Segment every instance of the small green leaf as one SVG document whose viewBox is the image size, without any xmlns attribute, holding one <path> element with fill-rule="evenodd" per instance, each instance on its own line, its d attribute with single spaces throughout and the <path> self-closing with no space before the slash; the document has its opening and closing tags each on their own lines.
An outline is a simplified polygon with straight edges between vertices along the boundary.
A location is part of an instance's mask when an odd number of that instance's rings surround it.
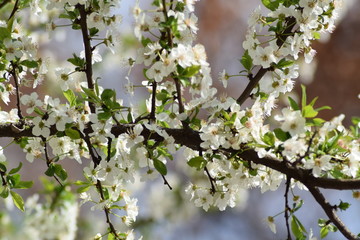
<svg viewBox="0 0 360 240">
<path fill-rule="evenodd" d="M 206 166 L 207 162 L 202 156 L 198 156 L 198 157 L 191 158 L 187 163 L 190 167 L 193 167 L 197 169 L 198 170 L 202 169 Z"/>
<path fill-rule="evenodd" d="M 287 60 L 284 58 L 280 60 L 276 65 L 277 68 L 286 68 L 291 66 L 295 63 L 293 62 L 295 61 Z"/>
<path fill-rule="evenodd" d="M 77 193 L 82 193 L 88 191 L 90 188 L 90 186 L 86 185 L 88 186 L 83 186 L 77 189 Z"/>
<path fill-rule="evenodd" d="M 165 175 L 167 174 L 167 168 L 165 164 L 161 161 L 157 159 L 153 159 L 154 166 L 155 168 L 160 174 Z"/>
<path fill-rule="evenodd" d="M 19 172 L 22 166 L 22 162 L 20 162 L 18 166 L 18 167 L 11 169 L 8 174 L 11 175 L 16 173 Z"/>
<path fill-rule="evenodd" d="M 111 89 L 106 89 L 102 92 L 101 97 L 101 98 L 103 101 L 108 100 L 115 96 L 115 91 Z"/>
<path fill-rule="evenodd" d="M 45 176 L 46 175 L 50 177 L 54 176 L 55 171 L 54 164 L 50 164 L 48 168 L 45 172 Z"/>
<path fill-rule="evenodd" d="M 351 204 L 350 203 L 341 201 L 339 205 L 338 204 L 338 208 L 344 211 L 349 208 Z"/>
<path fill-rule="evenodd" d="M 193 65 L 195 66 L 191 66 L 184 69 L 180 72 L 179 71 L 180 76 L 178 77 L 183 78 L 189 78 L 193 76 L 198 73 L 201 67 L 200 65 Z"/>
<path fill-rule="evenodd" d="M 291 136 L 288 132 L 284 132 L 281 128 L 277 128 L 275 129 L 274 130 L 275 136 L 281 141 L 285 142 L 287 140 L 291 138 Z"/>
<path fill-rule="evenodd" d="M 20 195 L 13 191 L 10 191 L 10 193 L 12 197 L 14 203 L 16 207 L 22 211 L 24 211 L 25 210 L 24 205 L 24 201 L 22 197 Z"/>
<path fill-rule="evenodd" d="M 325 238 L 328 234 L 329 230 L 326 226 L 325 226 L 321 228 L 320 231 L 320 235 L 321 239 Z"/>
<path fill-rule="evenodd" d="M 24 60 L 20 62 L 20 66 L 21 65 L 25 66 L 29 68 L 34 68 L 38 67 L 38 62 L 36 61 Z"/>
<path fill-rule="evenodd" d="M 80 133 L 76 130 L 72 128 L 66 128 L 65 131 L 66 136 L 67 136 L 74 140 L 79 139 L 81 138 Z"/>
<path fill-rule="evenodd" d="M 54 164 L 54 173 L 63 181 L 65 181 L 66 180 L 68 176 L 66 170 L 59 164 Z"/>
<path fill-rule="evenodd" d="M 5 198 L 7 198 L 9 195 L 10 190 L 9 187 L 5 186 L 1 193 L 0 192 L 0 197 Z"/>
<path fill-rule="evenodd" d="M 4 172 L 8 171 L 7 170 L 6 166 L 2 163 L 0 161 L 0 171 Z"/>
<path fill-rule="evenodd" d="M 296 239 L 301 240 L 305 240 L 306 238 L 307 237 L 303 234 L 307 232 L 306 231 L 304 227 L 298 219 L 293 214 L 291 221 L 291 229 L 293 233 L 296 238 Z"/>
<path fill-rule="evenodd" d="M 63 94 L 68 101 L 71 107 L 76 106 L 76 96 L 72 90 L 70 89 L 66 90 L 68 91 L 63 91 Z"/>
<path fill-rule="evenodd" d="M 97 115 L 98 120 L 107 120 L 112 117 L 112 116 L 111 112 L 107 111 L 108 112 L 102 112 L 98 114 Z"/>
<path fill-rule="evenodd" d="M 21 181 L 15 185 L 14 188 L 19 189 L 28 189 L 32 187 L 33 185 L 33 181 Z"/>
<path fill-rule="evenodd" d="M 246 50 L 243 55 L 240 61 L 241 63 L 248 72 L 251 71 L 252 65 L 253 67 L 253 61 L 251 57 L 248 52 L 248 50 Z"/>
<path fill-rule="evenodd" d="M 274 146 L 275 142 L 275 137 L 273 133 L 271 132 L 267 132 L 262 138 L 263 142 L 270 146 Z"/>
<path fill-rule="evenodd" d="M 289 103 L 290 103 L 290 107 L 295 111 L 300 110 L 300 108 L 296 101 L 290 97 L 288 97 Z"/>
<path fill-rule="evenodd" d="M 267 8 L 273 11 L 275 11 L 278 7 L 281 1 L 282 0 L 272 0 L 274 1 L 268 0 L 262 0 L 263 5 Z"/>
<path fill-rule="evenodd" d="M 307 102 L 306 87 L 302 84 L 301 83 L 302 95 L 302 102 L 301 100 L 302 108 L 303 108 L 307 105 L 306 102 Z"/>
<path fill-rule="evenodd" d="M 303 117 L 308 118 L 313 118 L 317 116 L 318 115 L 318 111 L 314 110 L 314 108 L 310 105 L 306 105 L 308 106 L 303 107 L 303 109 L 302 113 Z"/>
<path fill-rule="evenodd" d="M 11 36 L 11 30 L 10 32 L 7 28 L 3 27 L 0 27 L 0 41 L 2 41 L 7 38 L 10 38 Z"/>
</svg>

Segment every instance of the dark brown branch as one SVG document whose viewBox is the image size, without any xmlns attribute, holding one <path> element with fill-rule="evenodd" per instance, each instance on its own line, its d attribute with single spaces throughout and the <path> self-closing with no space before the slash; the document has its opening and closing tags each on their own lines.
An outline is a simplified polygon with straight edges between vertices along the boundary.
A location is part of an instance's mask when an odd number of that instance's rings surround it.
<svg viewBox="0 0 360 240">
<path fill-rule="evenodd" d="M 86 63 L 85 70 L 87 80 L 88 88 L 92 90 L 94 90 L 94 85 L 92 77 L 93 73 L 92 66 L 92 52 L 93 50 L 90 42 L 91 40 L 89 36 L 87 24 L 87 14 L 85 8 L 85 6 L 80 4 L 75 5 L 79 11 L 80 15 L 80 20 L 79 22 L 81 29 L 83 39 L 85 54 L 85 59 Z M 95 113 L 95 107 L 94 103 L 90 102 L 89 101 L 89 106 L 92 113 Z"/>
<path fill-rule="evenodd" d="M 312 186 L 326 189 L 349 190 L 360 189 L 360 180 L 356 179 L 340 179 L 318 178 L 311 175 L 311 171 L 309 170 L 302 169 L 292 166 L 281 160 L 269 157 L 259 158 L 256 151 L 251 149 L 238 153 L 234 150 L 228 149 L 220 149 L 226 154 L 236 154 L 241 158 L 252 162 L 256 164 L 260 164 L 282 173 L 289 177 L 301 182 L 304 184 L 311 184 Z M 202 141 L 198 132 L 189 128 L 181 129 L 163 128 L 167 133 L 175 139 L 175 143 L 188 147 L 196 151 L 201 151 L 200 145 Z M 27 123 L 23 126 L 19 124 L 12 124 L 0 125 L 0 137 L 20 138 L 21 137 L 35 137 L 32 133 L 33 124 Z M 113 126 L 111 132 L 116 137 L 123 133 L 127 133 L 134 126 L 131 124 L 125 124 L 123 125 L 117 125 Z M 145 126 L 141 134 L 146 139 L 152 139 L 156 141 L 164 141 L 163 137 L 155 132 L 151 132 Z M 84 134 L 91 134 L 92 130 L 91 126 L 87 126 L 84 130 Z M 56 126 L 51 126 L 51 135 L 55 135 L 57 132 Z M 14 130 L 14 126 L 24 130 L 22 131 Z"/>
<path fill-rule="evenodd" d="M 11 72 L 10 72 L 14 80 L 16 91 L 16 104 L 18 112 L 18 115 L 19 119 L 23 119 L 23 118 L 20 106 L 20 100 L 19 83 L 18 78 L 16 72 L 16 65 L 11 61 L 12 68 Z"/>
<path fill-rule="evenodd" d="M 291 178 L 287 177 L 286 181 L 285 190 L 285 195 L 284 193 L 285 201 L 285 210 L 284 214 L 285 220 L 287 231 L 287 240 L 292 240 L 290 229 L 289 222 L 289 213 L 290 209 L 288 201 L 288 195 L 291 182 Z"/>
<path fill-rule="evenodd" d="M 149 115 L 150 120 L 151 120 L 155 121 L 156 117 L 155 119 L 156 103 L 156 96 L 157 86 L 157 82 L 155 81 L 153 81 L 152 86 L 152 93 L 151 104 L 151 108 L 150 117 Z"/>
<path fill-rule="evenodd" d="M 44 149 L 46 161 L 47 167 L 49 168 L 52 163 L 52 162 L 49 157 L 47 149 L 47 145 L 46 140 L 43 136 L 42 139 L 42 140 L 44 144 Z M 58 182 L 60 186 L 63 186 L 61 182 L 56 176 L 57 175 L 53 175 L 54 179 Z"/>
<path fill-rule="evenodd" d="M 114 226 L 111 221 L 110 216 L 110 210 L 109 208 L 105 206 L 104 209 L 105 214 L 107 223 L 108 223 L 110 230 L 110 231 L 113 235 L 115 239 L 121 239 L 118 234 Z M 97 181 L 96 188 L 97 188 L 100 194 L 101 200 L 104 201 L 105 199 L 104 194 L 102 189 L 102 185 L 100 181 L 98 179 Z"/>
<path fill-rule="evenodd" d="M 167 185 L 171 191 L 173 189 L 167 180 L 165 176 L 161 174 L 162 177 L 164 182 L 164 185 Z"/>
<path fill-rule="evenodd" d="M 11 19 L 19 8 L 18 5 L 19 0 L 16 0 L 15 4 L 14 5 L 13 9 L 8 19 L 9 21 Z"/>
<path fill-rule="evenodd" d="M 10 0 L 2 0 L 4 1 L 0 3 L 0 9 L 4 7 L 4 6 L 10 2 Z"/>
<path fill-rule="evenodd" d="M 207 167 L 205 167 L 204 170 L 206 173 L 209 179 L 211 186 L 211 195 L 214 195 L 216 191 L 216 189 L 214 183 L 214 178 L 211 176 L 209 171 Z"/>
<path fill-rule="evenodd" d="M 245 89 L 242 93 L 237 100 L 238 104 L 242 105 L 250 95 L 251 91 L 256 87 L 259 82 L 266 73 L 268 70 L 261 67 L 257 74 L 253 77 L 251 77 L 249 78 L 249 82 Z"/>
<path fill-rule="evenodd" d="M 243 104 L 250 95 L 252 91 L 257 85 L 262 78 L 271 68 L 269 68 L 265 69 L 261 67 L 260 69 L 254 77 L 251 76 L 253 75 L 249 75 L 249 82 L 245 89 L 242 93 L 237 100 L 237 102 L 241 105 Z M 287 38 L 289 36 L 293 35 L 292 30 L 296 23 L 296 19 L 293 17 L 288 17 L 286 20 L 286 24 L 285 29 L 281 34 L 277 34 L 277 42 L 276 42 L 279 48 L 283 45 Z"/>
<path fill-rule="evenodd" d="M 360 239 L 349 230 L 347 228 L 337 215 L 335 211 L 335 208 L 331 205 L 329 203 L 325 198 L 323 194 L 321 193 L 317 187 L 314 187 L 310 185 L 306 185 L 309 190 L 315 199 L 323 209 L 330 220 L 339 230 L 343 235 L 345 237 L 350 240 L 356 240 Z"/>
</svg>

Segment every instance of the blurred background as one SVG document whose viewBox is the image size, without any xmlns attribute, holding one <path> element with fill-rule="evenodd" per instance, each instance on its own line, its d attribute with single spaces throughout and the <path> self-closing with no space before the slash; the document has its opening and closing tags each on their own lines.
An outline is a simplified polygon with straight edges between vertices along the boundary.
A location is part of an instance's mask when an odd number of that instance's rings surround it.
<svg viewBox="0 0 360 240">
<path fill-rule="evenodd" d="M 146 185 L 138 183 L 132 187 L 134 195 L 139 197 L 139 217 L 134 226 L 145 239 L 174 240 L 190 239 L 195 240 L 216 240 L 220 239 L 235 240 L 273 240 L 286 238 L 285 225 L 283 214 L 276 216 L 277 234 L 272 234 L 264 220 L 269 216 L 274 216 L 284 210 L 284 188 L 263 194 L 257 189 L 246 191 L 240 196 L 240 203 L 238 207 L 221 212 L 211 209 L 207 213 L 187 201 L 184 190 L 190 179 L 184 176 L 189 170 L 182 159 L 180 151 L 176 160 L 169 163 L 171 169 L 168 180 L 175 189 L 171 192 L 160 179 Z M 327 120 L 342 113 L 346 114 L 345 125 L 351 124 L 351 116 L 360 116 L 360 106 L 358 96 L 360 92 L 360 26 L 360 1 L 346 0 L 336 29 L 331 36 L 323 36 L 323 40 L 313 44 L 318 53 L 312 65 L 303 64 L 300 59 L 301 71 L 301 78 L 296 80 L 296 90 L 299 95 L 299 83 L 306 84 L 309 98 L 319 97 L 317 106 L 330 105 L 332 110 L 321 111 L 321 117 Z M 218 89 L 218 94 L 225 94 L 237 98 L 246 85 L 247 78 L 231 78 L 226 91 L 217 79 L 218 73 L 224 69 L 230 74 L 236 74 L 242 70 L 239 60 L 243 53 L 242 44 L 246 31 L 248 17 L 261 1 L 235 0 L 203 0 L 196 3 L 196 13 L 199 19 L 198 42 L 205 46 L 212 71 L 214 84 Z M 123 17 L 123 56 L 105 55 L 102 63 L 97 66 L 95 74 L 101 78 L 100 83 L 104 88 L 115 88 L 124 102 L 141 101 L 147 92 L 143 89 L 136 89 L 136 94 L 132 97 L 123 89 L 129 69 L 125 65 L 127 57 L 134 57 L 138 46 L 130 29 L 134 24 L 131 14 L 132 1 L 122 1 L 120 13 Z M 38 29 L 41 54 L 51 62 L 50 68 L 54 68 L 71 56 L 72 52 L 79 53 L 82 49 L 82 43 L 79 39 L 79 33 L 66 28 L 60 28 L 51 33 L 54 40 L 42 36 L 44 30 Z M 352 204 L 351 209 L 340 216 L 353 232 L 360 233 L 360 203 L 353 199 L 351 191 L 323 191 L 330 202 L 336 204 L 342 199 Z M 312 228 L 315 236 L 319 236 L 318 218 L 326 218 L 322 210 L 307 192 L 294 192 L 304 199 L 305 203 L 297 216 L 304 224 L 307 230 Z M 92 212 L 86 204 L 81 210 L 78 239 L 87 239 L 102 230 L 105 219 L 102 212 Z M 46 171 L 46 164 L 39 161 L 30 165 L 16 146 L 12 146 L 5 151 L 9 159 L 14 159 L 9 165 L 17 166 L 18 160 L 24 163 L 23 172 L 25 179 L 35 181 L 36 185 L 33 191 L 38 191 L 41 187 L 37 177 Z M 68 172 L 70 179 L 81 176 L 83 166 L 68 160 L 64 160 L 64 165 Z M 41 87 L 43 95 L 48 94 L 61 96 L 59 89 L 54 89 L 51 77 Z M 143 80 L 142 69 L 132 69 L 131 80 L 139 84 Z M 340 233 L 330 233 L 328 239 L 336 240 L 344 239 Z M 14 210 L 14 222 L 21 222 L 21 214 Z M 0 139 L 1 147 L 11 140 Z M 94 216 L 101 217 L 103 221 L 92 221 Z M 27 16 L 30 21 L 39 21 L 32 16 Z M 19 193 L 25 196 L 33 193 L 29 191 Z M 0 105 L 3 109 L 7 106 Z"/>
</svg>

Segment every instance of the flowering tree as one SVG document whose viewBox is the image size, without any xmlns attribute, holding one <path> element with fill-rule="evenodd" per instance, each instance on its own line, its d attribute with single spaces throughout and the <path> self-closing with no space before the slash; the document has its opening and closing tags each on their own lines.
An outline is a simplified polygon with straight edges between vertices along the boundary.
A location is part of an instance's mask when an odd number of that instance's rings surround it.
<svg viewBox="0 0 360 240">
<path fill-rule="evenodd" d="M 219 77 L 225 88 L 232 77 L 248 79 L 248 86 L 236 97 L 218 97 L 213 86 L 210 68 L 203 45 L 193 43 L 198 30 L 194 7 L 196 0 L 153 0 L 149 8 L 144 10 L 137 0 L 133 9 L 135 21 L 134 33 L 141 46 L 135 59 L 128 59 L 129 67 L 143 68 L 143 87 L 148 89 L 145 110 L 135 103 L 125 105 L 113 89 L 103 89 L 93 71 L 94 65 L 101 65 L 102 55 L 107 51 L 120 56 L 121 18 L 112 11 L 119 7 L 119 1 L 109 0 L 32 0 L 4 0 L 0 5 L 4 17 L 0 24 L 0 95 L 3 103 L 13 108 L 0 112 L 0 137 L 8 137 L 12 139 L 8 145 L 0 147 L 0 172 L 1 178 L 0 197 L 11 200 L 23 212 L 26 206 L 24 233 L 38 239 L 74 239 L 76 228 L 77 199 L 81 199 L 81 203 L 92 202 L 93 208 L 104 212 L 107 231 L 96 235 L 93 239 L 134 239 L 132 225 L 138 214 L 137 199 L 130 195 L 129 187 L 140 174 L 142 182 L 161 177 L 170 191 L 172 187 L 167 177 L 167 163 L 174 160 L 174 155 L 181 151 L 190 171 L 194 170 L 193 182 L 186 187 L 186 192 L 197 207 L 207 210 L 213 205 L 221 210 L 235 206 L 241 197 L 240 192 L 249 188 L 260 188 L 261 192 L 277 190 L 281 183 L 285 184 L 284 216 L 287 230 L 287 239 L 314 239 L 295 214 L 304 202 L 291 191 L 295 188 L 310 192 L 329 219 L 319 220 L 321 238 L 325 238 L 329 231 L 339 231 L 348 239 L 358 239 L 357 235 L 349 231 L 336 214 L 338 210 L 346 210 L 349 206 L 347 202 L 329 203 L 320 189 L 353 190 L 354 197 L 360 196 L 359 164 L 360 158 L 359 119 L 353 118 L 353 125 L 347 130 L 341 123 L 343 115 L 327 121 L 317 117 L 318 112 L 329 107 L 315 107 L 316 99 L 308 101 L 304 86 L 300 103 L 288 96 L 289 107 L 283 108 L 270 124 L 268 120 L 279 97 L 291 91 L 298 74 L 297 58 L 302 55 L 309 64 L 316 53 L 311 46 L 312 41 L 319 38 L 321 33 L 333 31 L 338 8 L 338 0 L 262 0 L 265 9 L 257 8 L 249 18 L 249 26 L 243 46 L 245 51 L 240 61 L 245 70 L 233 76 L 224 70 Z M 72 66 L 47 69 L 47 62 L 40 57 L 33 29 L 26 29 L 25 13 L 38 16 L 42 25 L 48 23 L 48 31 L 56 31 L 58 19 L 64 19 L 67 27 L 80 32 L 84 49 L 79 53 L 75 53 L 66 60 Z M 41 160 L 47 167 L 45 175 L 56 180 L 56 186 L 46 182 L 47 190 L 56 195 L 49 203 L 40 205 L 35 197 L 25 202 L 17 190 L 31 188 L 32 182 L 23 180 L 20 174 L 22 164 L 15 168 L 7 168 L 6 147 L 16 143 L 26 154 L 26 160 L 30 162 Z M 48 80 L 48 74 L 56 74 L 56 85 L 61 89 L 64 97 L 60 99 L 48 95 L 40 99 L 37 90 L 40 83 Z M 73 159 L 83 166 L 83 179 L 70 179 L 62 163 L 63 158 Z M 129 92 L 133 92 L 135 87 L 130 74 L 124 81 Z M 274 217 L 267 217 L 271 231 L 276 232 Z M 207 185 L 196 181 L 201 175 L 207 178 Z M 249 108 L 242 107 L 248 98 L 253 103 Z M 120 222 L 113 220 L 112 215 L 119 216 Z"/>
</svg>

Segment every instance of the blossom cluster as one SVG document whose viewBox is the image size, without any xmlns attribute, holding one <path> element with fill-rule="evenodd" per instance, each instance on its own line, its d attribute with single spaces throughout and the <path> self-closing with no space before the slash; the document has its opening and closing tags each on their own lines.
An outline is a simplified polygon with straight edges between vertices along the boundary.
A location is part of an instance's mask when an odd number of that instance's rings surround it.
<svg viewBox="0 0 360 240">
<path fill-rule="evenodd" d="M 84 179 L 75 181 L 81 204 L 92 203 L 92 209 L 104 210 L 109 225 L 107 234 L 116 239 L 134 239 L 133 230 L 119 231 L 111 223 L 109 215 L 119 216 L 124 226 L 129 227 L 138 217 L 137 199 L 133 197 L 128 185 L 135 183 L 138 175 L 144 181 L 161 177 L 171 190 L 171 185 L 166 179 L 168 171 L 167 165 L 183 145 L 183 157 L 189 166 L 196 169 L 202 180 L 189 184 L 185 191 L 196 206 L 208 210 L 212 205 L 221 210 L 243 203 L 246 189 L 257 187 L 263 192 L 277 190 L 287 176 L 280 172 L 242 157 L 247 151 L 255 151 L 258 158 L 278 159 L 300 170 L 309 170 L 313 177 L 322 178 L 346 179 L 359 177 L 360 146 L 359 135 L 360 121 L 355 121 L 353 129 L 346 129 L 341 123 L 343 115 L 328 122 L 316 117 L 319 111 L 328 107 L 314 108 L 315 100 L 308 102 L 304 86 L 301 104 L 289 97 L 289 106 L 276 115 L 272 125 L 267 121 L 280 95 L 292 90 L 299 66 L 294 62 L 303 54 L 307 63 L 311 62 L 315 52 L 311 47 L 311 42 L 319 37 L 321 33 L 332 31 L 338 8 L 337 1 L 331 0 L 316 1 L 312 0 L 263 2 L 271 11 L 266 17 L 258 7 L 250 18 L 248 31 L 243 45 L 245 52 L 241 60 L 250 82 L 255 81 L 260 71 L 266 71 L 265 75 L 253 89 L 250 95 L 254 103 L 245 109 L 239 100 L 232 97 L 217 97 L 204 46 L 195 41 L 198 28 L 194 8 L 195 0 L 152 1 L 151 9 L 143 9 L 137 0 L 132 11 L 135 19 L 134 34 L 141 44 L 134 64 L 142 67 L 145 79 L 141 84 L 149 91 L 145 112 L 139 112 L 136 106 L 128 107 L 117 96 L 115 90 L 102 88 L 92 75 L 92 67 L 102 61 L 99 46 L 101 45 L 114 54 L 118 54 L 120 34 L 118 27 L 122 19 L 112 11 L 120 2 L 110 0 L 62 0 L 58 1 L 30 1 L 30 8 L 34 14 L 40 15 L 49 10 L 54 10 L 59 18 L 67 19 L 74 30 L 80 30 L 83 37 L 84 49 L 67 60 L 71 67 L 59 67 L 54 70 L 57 81 L 67 102 L 47 95 L 42 98 L 34 91 L 29 94 L 21 93 L 20 88 L 27 86 L 36 88 L 48 71 L 36 52 L 37 48 L 31 37 L 25 34 L 17 21 L 0 22 L 0 46 L 0 70 L 4 78 L 0 79 L 0 98 L 8 105 L 11 93 L 17 96 L 16 108 L 9 111 L 0 111 L 0 125 L 9 125 L 18 133 L 31 129 L 31 135 L 15 139 L 26 154 L 26 158 L 30 163 L 41 159 L 47 166 L 46 175 L 54 178 L 61 186 L 67 182 L 67 173 L 62 164 L 63 159 L 70 158 L 81 164 L 86 163 L 83 169 Z M 33 211 L 28 215 L 37 220 L 27 222 L 29 231 L 35 236 L 45 234 L 42 228 L 36 226 L 44 221 L 44 213 L 51 219 L 50 223 L 69 233 L 68 240 L 73 236 L 75 218 L 69 219 L 68 212 L 76 212 L 77 204 L 67 199 L 59 212 L 53 212 L 35 203 L 25 205 Z M 29 188 L 30 184 L 21 180 L 17 173 L 22 166 L 8 171 L 6 167 L 5 147 L 0 147 L 0 172 L 3 186 L 0 195 L 5 198 L 11 195 L 16 205 L 23 210 L 25 203 L 13 189 Z M 183 130 L 199 137 L 200 142 L 197 147 L 190 144 L 196 137 L 181 141 L 179 136 L 170 134 L 176 130 Z M 230 76 L 224 70 L 219 77 L 226 84 Z M 307 188 L 292 180 L 291 187 Z M 59 26 L 51 19 L 51 29 L 55 31 Z M 48 238 L 57 238 L 58 231 L 53 230 Z M 203 119 L 197 115 L 202 111 L 209 115 Z M 94 239 L 101 239 L 105 234 L 97 234 Z M 127 78 L 129 90 L 133 83 Z M 208 180 L 207 185 L 202 184 L 204 178 Z M 264 37 L 264 30 L 271 34 Z"/>
</svg>

